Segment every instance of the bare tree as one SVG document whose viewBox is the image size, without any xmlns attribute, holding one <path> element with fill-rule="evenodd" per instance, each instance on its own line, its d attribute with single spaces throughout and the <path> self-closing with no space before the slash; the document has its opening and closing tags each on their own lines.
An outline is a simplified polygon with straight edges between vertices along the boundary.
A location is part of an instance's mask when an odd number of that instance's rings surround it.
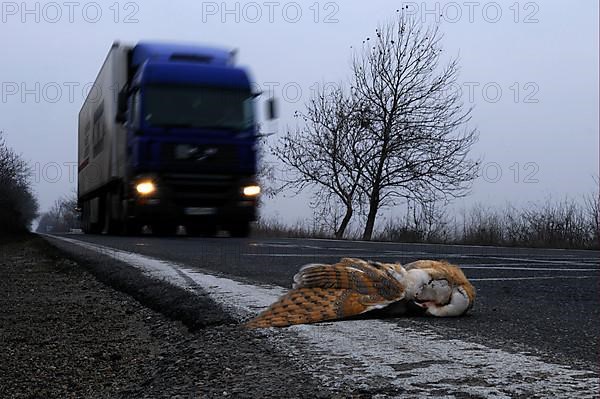
<svg viewBox="0 0 600 399">
<path fill-rule="evenodd" d="M 32 193 L 30 185 L 30 169 L 26 162 L 16 153 L 12 149 L 8 148 L 2 137 L 2 133 L 0 130 L 0 233 L 12 233 L 26 230 L 37 216 L 38 205 L 36 200 Z"/>
<path fill-rule="evenodd" d="M 68 232 L 72 229 L 75 229 L 80 227 L 79 217 L 76 209 L 77 207 L 77 195 L 73 191 L 70 195 L 64 196 L 54 202 L 54 204 L 50 210 L 42 215 L 37 230 L 39 232 Z"/>
<path fill-rule="evenodd" d="M 585 203 L 587 223 L 589 227 L 591 243 L 590 247 L 600 248 L 600 176 L 593 176 L 594 184 L 594 188 L 593 192 L 585 196 L 584 201 Z"/>
<path fill-rule="evenodd" d="M 29 179 L 30 171 L 26 162 L 17 154 L 7 146 L 2 136 L 3 132 L 0 131 L 0 183 L 3 185 L 10 185 L 19 186 L 26 185 Z"/>
<path fill-rule="evenodd" d="M 329 219 L 335 222 L 335 238 L 342 238 L 354 213 L 358 197 L 358 190 L 364 166 L 360 155 L 365 152 L 365 131 L 357 123 L 355 103 L 339 87 L 329 92 L 321 90 L 308 102 L 306 113 L 299 113 L 295 115 L 303 120 L 304 126 L 287 133 L 273 149 L 273 153 L 285 166 L 284 184 L 281 189 L 294 188 L 297 193 L 309 186 L 315 189 L 315 204 L 326 208 L 340 203 L 344 211 L 344 217 Z"/>
<path fill-rule="evenodd" d="M 258 149 L 257 154 L 258 166 L 256 174 L 259 186 L 261 187 L 261 195 L 259 198 L 259 207 L 262 207 L 264 203 L 264 198 L 272 198 L 277 194 L 276 181 L 276 167 L 274 163 L 267 158 L 269 147 L 266 138 L 271 134 L 261 134 L 257 144 Z"/>
<path fill-rule="evenodd" d="M 313 212 L 313 218 L 319 225 L 321 231 L 334 232 L 336 238 L 342 238 L 347 229 L 348 223 L 350 219 L 348 215 L 347 207 L 342 204 L 338 196 L 330 190 L 322 186 L 314 195 L 309 205 Z M 348 220 L 344 225 L 342 223 L 347 216 Z M 351 211 L 353 215 L 355 211 Z"/>
<path fill-rule="evenodd" d="M 374 38 L 367 38 L 363 43 L 362 50 L 354 55 L 352 67 L 352 93 L 355 101 L 360 105 L 361 125 L 369 131 L 369 145 L 363 146 L 368 150 L 361 155 L 363 167 L 359 187 L 368 202 L 367 216 L 363 236 L 365 240 L 371 239 L 379 210 L 383 207 L 395 205 L 399 200 L 408 199 L 425 203 L 459 197 L 467 194 L 473 180 L 477 176 L 478 162 L 467 158 L 469 151 L 478 138 L 476 130 L 467 128 L 472 110 L 464 108 L 459 91 L 455 90 L 458 71 L 458 59 L 453 57 L 445 67 L 440 66 L 441 44 L 442 35 L 436 26 L 424 26 L 415 19 L 399 14 L 396 19 L 379 27 Z"/>
</svg>

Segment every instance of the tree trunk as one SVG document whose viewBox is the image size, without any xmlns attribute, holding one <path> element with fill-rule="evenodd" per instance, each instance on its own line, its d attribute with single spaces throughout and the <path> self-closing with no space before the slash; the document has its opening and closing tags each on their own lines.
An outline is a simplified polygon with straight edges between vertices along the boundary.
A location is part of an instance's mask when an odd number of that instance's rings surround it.
<svg viewBox="0 0 600 399">
<path fill-rule="evenodd" d="M 342 239 L 344 235 L 346 229 L 350 221 L 353 214 L 353 210 L 351 205 L 347 205 L 345 215 L 339 227 L 335 233 L 335 238 L 338 239 Z"/>
<path fill-rule="evenodd" d="M 376 218 L 379 206 L 379 190 L 374 190 L 373 194 L 370 199 L 369 204 L 369 210 L 366 225 L 363 234 L 362 239 L 366 241 L 370 241 L 372 237 L 373 232 Z"/>
</svg>

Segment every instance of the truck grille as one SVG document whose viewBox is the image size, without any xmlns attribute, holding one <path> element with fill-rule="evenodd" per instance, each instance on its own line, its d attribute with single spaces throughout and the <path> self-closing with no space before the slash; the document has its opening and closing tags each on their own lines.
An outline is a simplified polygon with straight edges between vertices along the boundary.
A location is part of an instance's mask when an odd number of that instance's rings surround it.
<svg viewBox="0 0 600 399">
<path fill-rule="evenodd" d="M 237 180 L 234 176 L 228 175 L 181 174 L 168 174 L 163 176 L 163 181 L 171 192 L 172 198 L 177 205 L 186 207 L 187 206 L 222 206 L 224 202 L 233 199 L 237 194 Z"/>
<path fill-rule="evenodd" d="M 230 173 L 238 169 L 239 165 L 237 150 L 236 146 L 230 145 L 198 145 L 169 143 L 162 146 L 162 161 L 166 170 L 170 170 L 176 172 L 189 172 Z"/>
</svg>

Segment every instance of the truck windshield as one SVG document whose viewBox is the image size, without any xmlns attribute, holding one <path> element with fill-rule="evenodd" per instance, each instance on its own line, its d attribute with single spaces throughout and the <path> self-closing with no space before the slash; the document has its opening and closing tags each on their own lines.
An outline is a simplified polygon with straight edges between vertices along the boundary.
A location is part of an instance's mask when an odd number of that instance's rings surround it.
<svg viewBox="0 0 600 399">
<path fill-rule="evenodd" d="M 208 128 L 219 129 L 244 130 L 252 127 L 253 119 L 252 96 L 249 91 L 205 87 L 173 86 L 148 86 L 145 91 L 144 121 L 151 126 Z"/>
</svg>

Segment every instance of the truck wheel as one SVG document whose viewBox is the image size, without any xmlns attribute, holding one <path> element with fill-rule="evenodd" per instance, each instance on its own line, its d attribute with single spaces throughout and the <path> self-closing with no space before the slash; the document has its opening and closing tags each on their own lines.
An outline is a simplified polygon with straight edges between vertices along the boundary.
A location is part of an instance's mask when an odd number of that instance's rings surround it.
<svg viewBox="0 0 600 399">
<path fill-rule="evenodd" d="M 105 198 L 104 205 L 105 203 L 104 210 L 104 228 L 102 234 L 113 235 L 117 234 L 121 230 L 118 222 L 113 218 L 114 212 L 112 205 L 112 197 L 111 193 L 107 193 Z"/>
<path fill-rule="evenodd" d="M 109 235 L 136 234 L 140 232 L 140 226 L 135 223 L 131 224 L 130 220 L 127 216 L 127 209 L 123 209 L 122 202 L 123 195 L 122 190 L 115 193 L 110 192 L 106 194 L 105 205 L 105 221 L 104 232 Z M 117 200 L 114 207 L 115 199 Z"/>
<path fill-rule="evenodd" d="M 120 214 L 120 219 L 118 223 L 120 228 L 120 234 L 126 236 L 136 236 L 142 234 L 142 224 L 134 217 L 130 217 L 130 211 L 128 205 L 122 207 Z M 120 196 L 121 200 L 123 197 L 123 193 Z"/>
<path fill-rule="evenodd" d="M 106 208 L 107 206 L 106 201 L 104 197 L 100 197 L 99 199 L 98 208 L 98 222 L 96 223 L 91 223 L 91 226 L 92 234 L 101 234 L 104 230 L 105 218 Z"/>
<path fill-rule="evenodd" d="M 89 205 L 86 201 L 82 203 L 81 224 L 81 228 L 84 234 L 89 234 L 90 232 L 89 219 L 90 219 L 89 210 Z"/>
<path fill-rule="evenodd" d="M 82 216 L 82 231 L 87 234 L 99 234 L 102 232 L 103 224 L 102 222 L 92 223 L 91 220 L 91 209 L 90 201 L 84 201 L 82 207 L 83 207 Z M 104 221 L 103 217 L 103 213 L 102 204 L 100 204 L 101 208 L 100 209 L 100 220 Z"/>
<path fill-rule="evenodd" d="M 251 231 L 251 227 L 250 222 L 243 222 L 236 224 L 232 225 L 229 229 L 230 234 L 232 237 L 241 238 L 245 238 L 249 236 Z"/>
</svg>

